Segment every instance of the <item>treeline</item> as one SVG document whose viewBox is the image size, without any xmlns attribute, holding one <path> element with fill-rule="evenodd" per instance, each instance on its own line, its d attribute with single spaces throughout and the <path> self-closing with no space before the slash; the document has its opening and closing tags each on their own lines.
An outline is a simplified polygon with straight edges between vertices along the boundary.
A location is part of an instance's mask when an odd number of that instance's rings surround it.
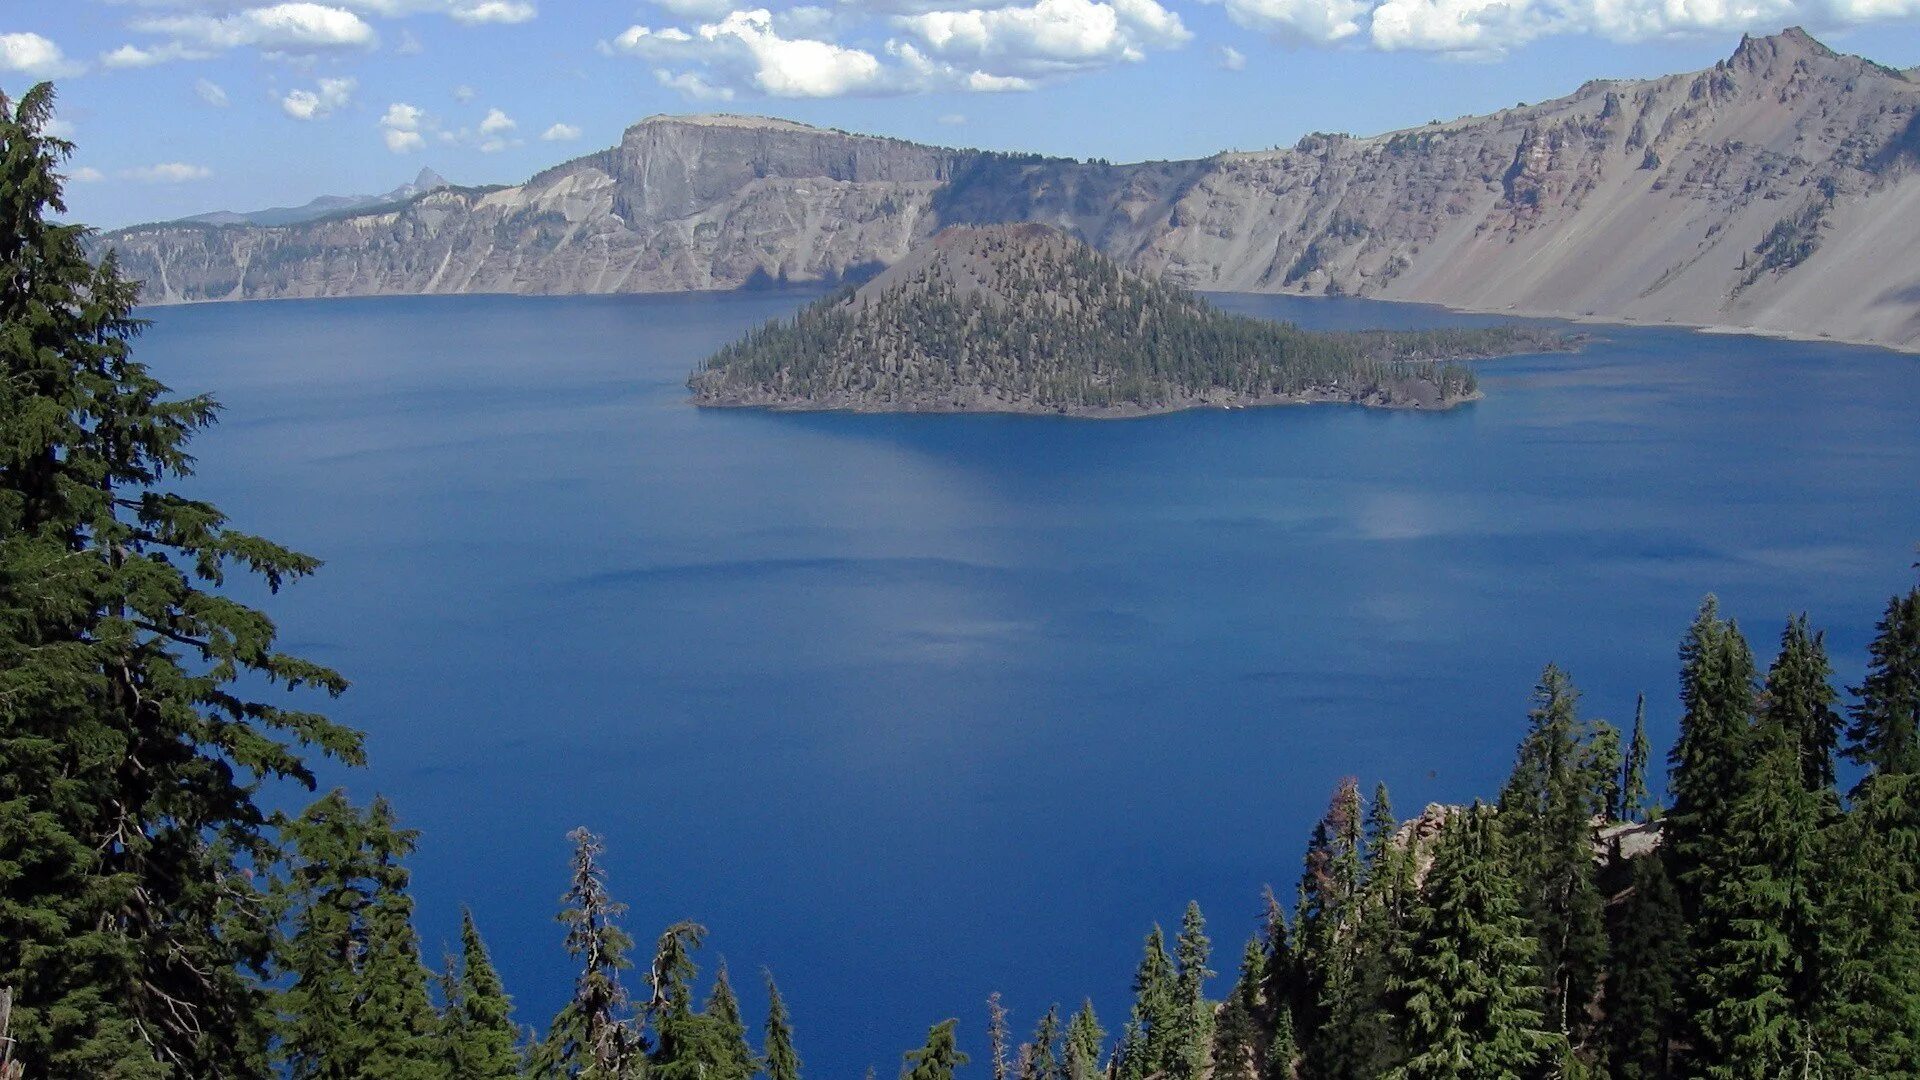
<svg viewBox="0 0 1920 1080">
<path fill-rule="evenodd" d="M 699 925 L 667 926 L 639 970 L 593 836 L 579 830 L 559 921 L 577 972 L 568 1002 L 539 1030 L 520 1027 L 472 918 L 462 919 L 459 954 L 436 974 L 422 960 L 405 863 L 415 840 L 382 800 L 360 808 L 336 791 L 294 816 L 268 810 L 263 792 L 315 786 L 315 759 L 360 764 L 362 736 L 320 715 L 263 701 L 267 689 L 345 691 L 340 674 L 280 650 L 271 618 L 223 592 L 229 575 L 253 575 L 274 591 L 317 570 L 317 560 L 231 526 L 217 507 L 166 489 L 192 469 L 187 442 L 218 415 L 209 397 L 176 398 L 131 355 L 137 293 L 112 262 L 87 259 L 82 228 L 55 223 L 66 143 L 46 133 L 53 94 L 41 85 L 0 115 L 0 513 L 0 1078 L 202 1080 L 283 1076 L 312 1080 L 797 1079 L 802 1065 L 777 988 L 756 1048 L 725 969 L 698 994 Z M 1111 1040 L 1090 1005 L 1042 1014 L 1032 1038 L 1009 1052 L 1008 1018 L 996 999 L 987 1019 L 994 1080 L 1286 1080 L 1331 1077 L 1920 1077 L 1920 588 L 1891 600 L 1844 717 L 1821 635 L 1793 618 L 1764 674 L 1740 630 L 1708 602 L 1683 640 L 1681 733 L 1668 758 L 1669 809 L 1652 805 L 1648 739 L 1580 716 L 1577 691 L 1555 667 L 1543 675 L 1511 776 L 1495 804 L 1434 811 L 1403 827 L 1380 789 L 1367 801 L 1346 781 L 1313 833 L 1292 912 L 1273 899 L 1223 1001 L 1209 998 L 1211 945 L 1194 906 L 1170 946 L 1159 929 L 1148 935 L 1126 1023 Z M 948 1019 L 903 1059 L 908 1080 L 949 1080 L 967 1062 Z M 1616 821 L 1648 842 L 1611 858 Z"/>
<path fill-rule="evenodd" d="M 1348 397 L 1399 396 L 1410 382 L 1430 382 L 1439 401 L 1458 401 L 1477 389 L 1471 369 L 1444 360 L 1565 346 L 1558 336 L 1525 327 L 1326 333 L 1222 312 L 1189 292 L 1133 275 L 1085 245 L 1056 235 L 1039 241 L 1011 229 L 975 246 L 985 265 L 964 270 L 985 280 L 984 288 L 961 288 L 941 256 L 891 287 L 823 298 L 787 320 L 772 321 L 706 359 L 688 383 L 704 399 L 723 400 L 757 396 L 786 401 L 853 399 L 868 402 L 910 402 L 978 390 L 990 397 L 1052 408 L 1168 407 L 1219 393 L 1247 400 L 1319 393 Z"/>
</svg>

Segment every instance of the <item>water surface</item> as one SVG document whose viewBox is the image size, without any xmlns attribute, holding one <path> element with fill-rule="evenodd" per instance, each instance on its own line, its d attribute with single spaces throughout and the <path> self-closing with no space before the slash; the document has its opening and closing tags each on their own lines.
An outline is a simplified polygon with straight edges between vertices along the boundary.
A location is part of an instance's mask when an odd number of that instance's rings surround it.
<svg viewBox="0 0 1920 1080">
<path fill-rule="evenodd" d="M 1401 809 L 1497 791 L 1541 664 L 1569 667 L 1592 713 L 1625 720 L 1642 689 L 1662 748 L 1673 731 L 1675 645 L 1702 593 L 1715 590 L 1768 652 L 1786 613 L 1811 609 L 1850 681 L 1885 596 L 1907 584 L 1920 522 L 1920 360 L 1863 348 L 1612 328 L 1584 354 L 1483 362 L 1484 401 L 1440 416 L 1318 406 L 1110 421 L 696 411 L 680 383 L 699 356 L 807 297 L 777 293 L 655 298 L 439 298 L 263 303 L 159 310 L 139 352 L 175 388 L 218 392 L 227 420 L 197 442 L 203 491 L 247 527 L 325 557 L 327 569 L 271 603 L 291 647 L 341 667 L 357 684 L 334 712 L 369 733 L 373 767 L 345 778 L 357 793 L 385 792 L 424 834 L 414 868 L 430 961 L 470 903 L 528 1023 L 543 1025 L 571 985 L 553 905 L 566 883 L 566 829 L 585 823 L 606 835 L 612 880 L 642 941 L 683 916 L 705 921 L 757 1014 L 761 964 L 780 977 L 812 1077 L 888 1076 L 933 1021 L 955 1015 L 978 1057 L 986 994 L 1002 989 L 1022 1029 L 1050 1002 L 1093 996 L 1108 1029 L 1119 1029 L 1140 934 L 1196 897 L 1211 916 L 1221 970 L 1231 969 L 1269 881 L 1291 896 L 1304 834 L 1342 774 L 1389 782 Z M 1232 308 L 1340 327 L 1487 321 L 1414 306 L 1227 296 Z"/>
</svg>

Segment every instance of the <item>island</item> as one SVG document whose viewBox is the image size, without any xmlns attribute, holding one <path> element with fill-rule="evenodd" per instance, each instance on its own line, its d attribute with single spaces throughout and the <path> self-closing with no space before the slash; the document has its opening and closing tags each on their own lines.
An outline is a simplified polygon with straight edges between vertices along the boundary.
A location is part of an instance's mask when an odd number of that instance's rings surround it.
<svg viewBox="0 0 1920 1080">
<path fill-rule="evenodd" d="M 1041 224 L 948 226 L 866 283 L 811 303 L 790 319 L 772 321 L 706 359 L 688 380 L 698 406 L 878 412 L 992 412 L 1127 417 L 1194 409 L 1328 402 L 1438 411 L 1479 397 L 1473 372 L 1455 360 L 1571 348 L 1567 337 L 1529 326 L 1326 333 L 1225 312 L 1187 290 L 1135 274 L 1075 238 Z"/>
</svg>

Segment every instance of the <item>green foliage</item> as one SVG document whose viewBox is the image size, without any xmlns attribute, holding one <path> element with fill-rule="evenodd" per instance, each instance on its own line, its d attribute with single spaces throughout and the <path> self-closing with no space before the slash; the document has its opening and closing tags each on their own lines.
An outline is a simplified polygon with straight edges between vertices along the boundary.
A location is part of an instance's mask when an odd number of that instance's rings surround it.
<svg viewBox="0 0 1920 1080">
<path fill-rule="evenodd" d="M 1135 999 L 1121 1046 L 1119 1074 L 1124 1080 L 1133 1080 L 1166 1073 L 1173 1068 L 1178 1045 L 1175 1040 L 1179 1027 L 1179 998 L 1173 961 L 1166 951 L 1163 931 L 1156 925 L 1146 938 L 1142 958 L 1133 982 Z"/>
<path fill-rule="evenodd" d="M 984 242 L 991 289 L 963 287 L 936 266 L 878 292 L 822 299 L 788 321 L 771 323 L 708 358 L 689 380 L 701 400 L 718 403 L 848 405 L 1031 407 L 1046 409 L 1167 408 L 1220 398 L 1247 401 L 1311 394 L 1358 400 L 1413 401 L 1414 383 L 1425 384 L 1428 404 L 1458 400 L 1476 391 L 1471 371 L 1438 360 L 1564 347 L 1559 338 L 1521 327 L 1323 334 L 1220 312 L 1190 293 L 1132 275 L 1085 246 L 1056 237 L 1046 242 L 999 239 Z"/>
<path fill-rule="evenodd" d="M 29 1077 L 209 1078 L 258 1076 L 265 1068 L 271 1012 L 265 983 L 274 931 L 258 873 L 279 861 L 279 845 L 256 793 L 269 780 L 311 784 L 310 751 L 358 762 L 360 737 L 322 717 L 260 700 L 274 689 L 344 690 L 339 674 L 279 651 L 271 619 L 220 592 L 230 573 L 255 577 L 272 590 L 317 570 L 317 560 L 231 528 L 216 506 L 168 490 L 192 469 L 186 443 L 217 416 L 208 397 L 176 398 L 130 354 L 137 290 L 109 257 L 94 265 L 84 252 L 85 229 L 48 220 L 64 212 L 58 170 L 72 146 L 48 133 L 55 95 L 42 83 L 14 102 L 0 96 L 0 372 L 0 837 L 0 985 L 17 989 L 11 1024 L 15 1058 Z"/>
<path fill-rule="evenodd" d="M 1250 939 L 1244 948 L 1238 978 L 1234 987 L 1218 1014 L 1211 1057 L 1214 1080 L 1257 1080 L 1261 1055 L 1261 1035 L 1259 1021 L 1262 993 L 1266 978 L 1266 953 L 1261 939 L 1257 936 Z"/>
<path fill-rule="evenodd" d="M 902 1074 L 903 1080 L 952 1080 L 956 1069 L 970 1060 L 966 1054 L 958 1051 L 955 1036 L 956 1019 L 947 1019 L 930 1028 L 927 1041 L 922 1048 L 907 1052 L 904 1057 L 906 1067 Z"/>
<path fill-rule="evenodd" d="M 532 1055 L 532 1071 L 537 1077 L 573 1080 L 629 1080 L 640 1072 L 645 1046 L 630 1014 L 630 1002 L 619 974 L 632 965 L 626 955 L 633 941 L 617 924 L 626 906 L 612 899 L 599 861 L 604 849 L 598 837 L 581 827 L 568 834 L 574 846 L 572 879 L 557 919 L 566 926 L 565 948 L 580 966 L 572 996 L 550 1023 L 548 1034 Z"/>
<path fill-rule="evenodd" d="M 1911 775 L 1920 772 L 1920 587 L 1890 600 L 1870 648 L 1867 676 L 1856 692 L 1859 701 L 1853 711 L 1846 757 L 1877 774 Z"/>
<path fill-rule="evenodd" d="M 1497 817 L 1477 805 L 1457 815 L 1443 830 L 1424 884 L 1423 899 L 1411 916 L 1409 942 L 1395 953 L 1394 986 L 1400 1001 L 1401 1044 L 1408 1048 L 1408 1059 L 1388 1075 L 1403 1079 L 1496 1080 L 1529 1076 L 1557 1043 L 1544 1027 L 1540 974 L 1534 962 L 1537 948 L 1522 913 L 1516 885 L 1505 867 Z"/>
<path fill-rule="evenodd" d="M 1663 856 L 1657 852 L 1632 862 L 1629 890 L 1615 922 L 1610 959 L 1604 1035 L 1610 1072 L 1618 1080 L 1660 1080 L 1673 1075 L 1673 1048 L 1680 1034 L 1684 1006 L 1682 992 L 1685 978 L 1685 920 Z"/>
<path fill-rule="evenodd" d="M 1622 822 L 1645 822 L 1652 811 L 1652 801 L 1647 785 L 1646 771 L 1651 759 L 1650 743 L 1645 730 L 1645 696 L 1643 692 L 1637 697 L 1634 724 L 1624 764 L 1619 801 L 1613 816 Z"/>
<path fill-rule="evenodd" d="M 470 911 L 463 910 L 461 928 L 461 966 L 446 1002 L 443 1035 L 451 1080 L 514 1080 L 521 1075 L 521 1060 L 517 1049 L 518 1033 L 511 1019 L 512 1003 L 497 973 Z"/>
<path fill-rule="evenodd" d="M 1783 633 L 1780 654 L 1767 674 L 1762 710 L 1769 720 L 1781 726 L 1792 743 L 1800 768 L 1803 788 L 1811 792 L 1826 792 L 1835 784 L 1835 755 L 1843 722 L 1835 707 L 1837 696 L 1831 685 L 1832 669 L 1825 650 L 1824 633 L 1811 631 L 1804 613 L 1790 620 Z"/>
<path fill-rule="evenodd" d="M 1061 1024 L 1058 1004 L 1053 1004 L 1043 1015 L 1030 1042 L 1024 1046 L 1024 1066 L 1020 1080 L 1059 1080 L 1062 1074 L 1059 1056 L 1059 1045 L 1061 1037 Z"/>
<path fill-rule="evenodd" d="M 794 1046 L 791 1025 L 785 1004 L 770 973 L 765 976 L 769 999 L 769 1009 L 765 1030 L 765 1069 L 768 1080 L 800 1080 L 802 1063 Z"/>
<path fill-rule="evenodd" d="M 1101 1062 L 1106 1033 L 1100 1026 L 1092 1002 L 1088 998 L 1068 1021 L 1065 1043 L 1065 1080 L 1093 1080 L 1104 1073 Z"/>
<path fill-rule="evenodd" d="M 1183 917 L 1182 928 L 1176 942 L 1177 974 L 1174 989 L 1175 1003 L 1165 1071 L 1177 1080 L 1194 1080 L 1206 1069 L 1212 1036 L 1213 1011 L 1205 999 L 1205 982 L 1216 973 L 1206 967 L 1211 955 L 1211 943 L 1205 932 L 1205 922 L 1197 902 L 1190 902 Z"/>
<path fill-rule="evenodd" d="M 1846 819 L 1830 831 L 1820 978 L 1813 1019 L 1814 1043 L 1833 1075 L 1911 1078 L 1920 1075 L 1920 778 L 1913 775 L 1874 775 L 1865 780 Z"/>
</svg>

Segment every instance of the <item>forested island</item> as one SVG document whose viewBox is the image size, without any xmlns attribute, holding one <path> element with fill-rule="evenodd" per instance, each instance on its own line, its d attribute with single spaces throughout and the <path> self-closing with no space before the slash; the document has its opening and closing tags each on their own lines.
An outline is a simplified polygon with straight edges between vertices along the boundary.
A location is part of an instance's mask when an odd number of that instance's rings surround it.
<svg viewBox="0 0 1920 1080">
<path fill-rule="evenodd" d="M 1479 396 L 1473 372 L 1454 360 L 1568 348 L 1563 336 L 1527 327 L 1330 333 L 1226 313 L 1184 289 L 1139 277 L 1079 241 L 1039 224 L 949 227 L 862 286 L 812 303 L 791 319 L 772 322 L 708 358 L 688 381 L 698 405 L 882 412 L 1011 412 L 1123 417 L 1195 408 L 1336 402 L 1395 408 L 1444 409 Z"/>
<path fill-rule="evenodd" d="M 155 1080 L 802 1080 L 796 1028 L 778 991 L 754 1039 L 725 966 L 706 979 L 695 964 L 705 929 L 677 921 L 637 949 L 592 833 L 579 829 L 553 941 L 574 961 L 571 994 L 553 1017 L 520 1018 L 471 917 L 440 972 L 424 962 L 407 867 L 415 839 L 391 804 L 324 793 L 296 813 L 273 810 L 314 787 L 317 764 L 364 764 L 363 736 L 319 713 L 282 705 L 281 689 L 344 693 L 341 674 L 281 650 L 271 617 L 231 594 L 230 575 L 278 587 L 317 571 L 317 559 L 234 528 L 219 508 L 173 490 L 193 467 L 187 444 L 218 412 L 210 397 L 178 398 L 132 355 L 137 291 L 111 261 L 89 261 L 82 227 L 56 222 L 67 143 L 47 133 L 53 95 L 42 85 L 0 112 L 0 337 L 0 1078 Z M 1582 714 L 1572 680 L 1552 665 L 1541 675 L 1507 782 L 1493 801 L 1436 806 L 1403 825 L 1384 791 L 1343 780 L 1309 838 L 1292 904 L 1272 894 L 1222 993 L 1203 914 L 1190 905 L 1172 942 L 1157 926 L 1146 935 L 1128 1016 L 1101 1021 L 1090 1005 L 1039 1012 L 1030 1038 L 1017 1040 L 997 996 L 982 1003 L 988 1056 L 972 1074 L 997 1080 L 1219 1080 L 1920 1076 L 1920 587 L 1887 602 L 1859 684 L 1840 695 L 1820 631 L 1792 616 L 1768 667 L 1710 597 L 1681 637 L 1679 723 L 1661 803 L 1642 717 L 1626 733 Z M 951 1080 L 969 1064 L 950 1017 L 897 1060 L 904 1080 Z M 813 1002 L 810 1024 L 833 1024 L 832 1002 Z M 1247 842 L 1270 846 L 1272 826 L 1258 823 Z"/>
</svg>

